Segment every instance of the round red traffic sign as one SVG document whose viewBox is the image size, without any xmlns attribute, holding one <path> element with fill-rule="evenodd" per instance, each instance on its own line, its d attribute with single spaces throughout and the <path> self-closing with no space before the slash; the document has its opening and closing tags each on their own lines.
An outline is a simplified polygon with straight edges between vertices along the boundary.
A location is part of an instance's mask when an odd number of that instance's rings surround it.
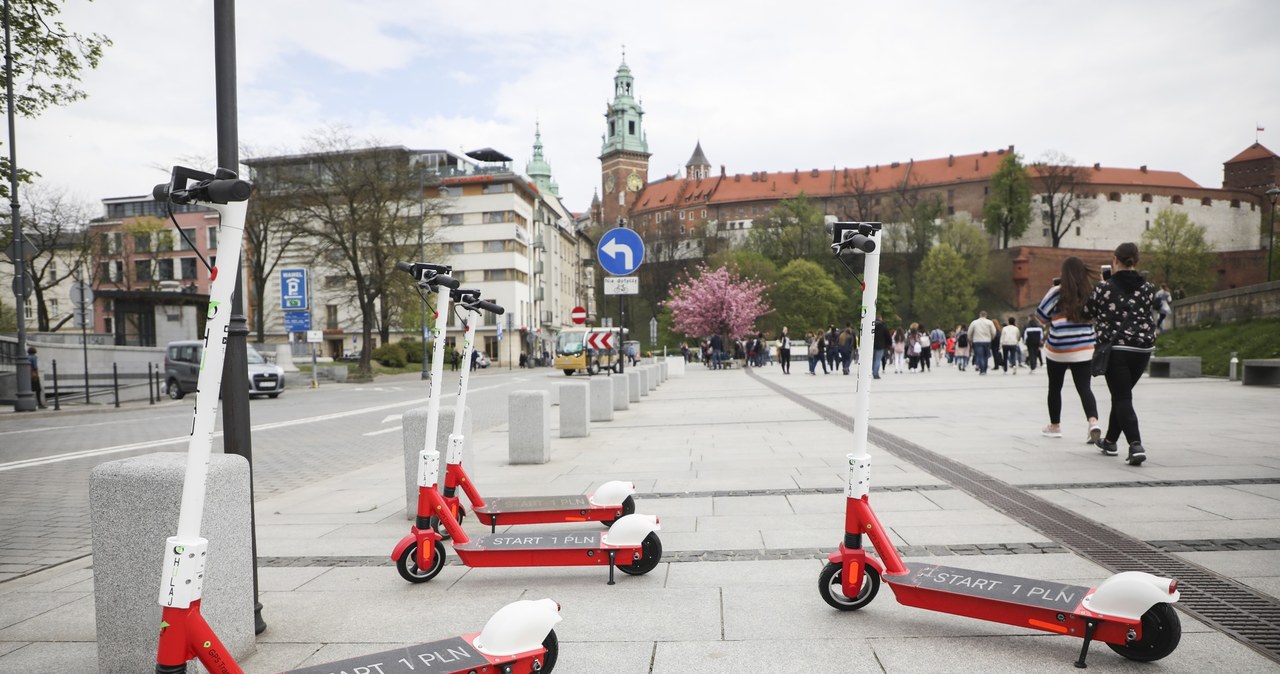
<svg viewBox="0 0 1280 674">
<path fill-rule="evenodd" d="M 587 316 L 587 310 L 583 307 L 579 306 L 572 309 L 571 316 L 572 321 L 576 324 L 581 324 L 585 323 Z"/>
</svg>

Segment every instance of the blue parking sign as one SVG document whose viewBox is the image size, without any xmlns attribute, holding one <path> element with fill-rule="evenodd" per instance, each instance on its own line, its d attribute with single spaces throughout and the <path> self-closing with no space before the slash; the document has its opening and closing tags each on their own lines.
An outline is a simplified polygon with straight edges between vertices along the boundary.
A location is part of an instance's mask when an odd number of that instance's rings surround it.
<svg viewBox="0 0 1280 674">
<path fill-rule="evenodd" d="M 281 308 L 285 310 L 308 310 L 307 273 L 307 269 L 284 269 L 280 271 L 281 291 Z"/>
<path fill-rule="evenodd" d="M 284 312 L 284 323 L 285 331 L 290 333 L 299 332 L 308 332 L 311 328 L 311 315 L 310 311 L 304 310 L 301 311 L 293 310 Z"/>
</svg>

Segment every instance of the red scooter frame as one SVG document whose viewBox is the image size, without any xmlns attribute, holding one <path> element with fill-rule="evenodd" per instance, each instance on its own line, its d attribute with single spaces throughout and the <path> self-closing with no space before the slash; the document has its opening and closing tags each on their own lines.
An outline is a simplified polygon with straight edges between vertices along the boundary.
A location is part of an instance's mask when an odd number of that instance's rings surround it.
<svg viewBox="0 0 1280 674">
<path fill-rule="evenodd" d="M 464 439 L 463 432 L 464 411 L 466 407 L 470 367 L 463 367 L 461 371 L 452 432 L 449 436 L 443 494 L 450 511 L 460 523 L 465 518 L 466 510 L 462 507 L 458 494 L 459 487 L 464 492 L 477 519 L 495 532 L 499 524 L 507 525 L 598 521 L 608 526 L 623 516 L 634 513 L 634 483 L 615 481 L 607 482 L 590 495 L 498 497 L 486 502 L 462 465 Z M 474 338 L 477 321 L 468 319 L 465 324 L 461 362 L 468 365 L 474 346 Z M 488 303 L 461 301 L 464 291 L 453 290 L 452 295 L 457 305 L 471 312 L 496 309 L 500 315 L 502 308 Z M 438 518 L 432 516 L 430 526 L 445 538 L 449 538 L 447 530 L 442 530 Z"/>
<path fill-rule="evenodd" d="M 833 224 L 833 250 L 837 256 L 849 251 L 865 253 L 861 334 L 857 396 L 855 404 L 855 452 L 849 455 L 844 538 L 836 552 L 831 553 L 819 579 L 819 593 L 828 604 L 844 612 L 863 608 L 875 598 L 883 577 L 903 605 L 1084 638 L 1076 667 L 1084 668 L 1090 642 L 1098 639 L 1129 660 L 1153 661 L 1169 655 L 1180 641 L 1180 621 L 1171 604 L 1178 600 L 1177 581 L 1139 572 L 1116 573 L 1094 589 L 1085 587 L 932 564 L 904 563 L 869 504 L 870 458 L 867 454 L 870 374 L 874 341 L 874 312 L 878 279 L 880 223 L 837 223 Z M 865 535 L 880 559 L 868 555 L 862 544 Z"/>
<path fill-rule="evenodd" d="M 438 428 L 440 385 L 443 374 L 444 332 L 441 328 L 435 335 L 433 366 L 427 413 L 426 446 L 420 455 L 418 475 L 419 494 L 415 522 L 410 532 L 398 542 L 391 555 L 401 576 L 410 582 L 421 583 L 431 580 L 442 570 L 445 562 L 443 535 L 432 525 L 443 526 L 463 564 L 474 567 L 503 566 L 579 566 L 609 565 L 609 584 L 614 584 L 614 567 L 630 575 L 642 575 L 657 567 L 662 553 L 657 517 L 634 514 L 619 517 L 607 531 L 542 531 L 525 534 L 490 534 L 471 540 L 463 531 L 454 512 L 458 499 L 451 505 L 437 488 L 440 454 L 432 447 Z M 414 275 L 420 289 L 437 292 L 436 316 L 448 316 L 450 294 L 441 278 L 454 282 L 446 276 L 449 267 L 427 263 L 399 263 L 397 267 Z M 470 311 L 485 310 L 501 314 L 502 307 L 479 300 L 477 291 L 457 291 L 459 305 Z M 450 439 L 450 452 L 460 461 L 462 438 L 460 432 Z M 474 321 L 468 321 L 470 334 L 474 336 Z"/>
<path fill-rule="evenodd" d="M 228 309 L 236 274 L 219 275 L 216 267 L 210 269 L 212 281 L 196 400 L 181 501 L 177 534 L 166 541 L 159 601 L 162 608 L 155 668 L 156 674 L 185 674 L 189 661 L 198 660 L 213 674 L 242 674 L 242 670 L 200 613 L 209 541 L 198 534 L 203 512 L 213 432 L 221 386 L 230 313 Z M 424 664 L 433 671 L 460 673 L 489 671 L 519 674 L 550 672 L 557 658 L 558 642 L 553 627 L 560 620 L 558 604 L 549 599 L 511 603 L 493 615 L 480 633 L 336 663 L 352 665 L 351 671 L 377 671 L 381 674 L 408 674 Z M 215 175 L 175 166 L 170 183 L 153 189 L 156 200 L 181 204 L 199 203 L 220 212 L 221 263 L 236 270 L 242 250 L 242 235 L 251 185 L 222 168 Z M 342 667 L 323 665 L 295 671 L 308 674 L 346 670 Z"/>
</svg>

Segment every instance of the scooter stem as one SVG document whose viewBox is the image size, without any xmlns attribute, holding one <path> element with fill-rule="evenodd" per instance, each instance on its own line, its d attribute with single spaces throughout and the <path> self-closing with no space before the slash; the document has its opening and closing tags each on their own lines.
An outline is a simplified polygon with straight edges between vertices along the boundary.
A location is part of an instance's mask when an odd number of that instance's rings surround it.
<svg viewBox="0 0 1280 674">
<path fill-rule="evenodd" d="M 874 354 L 874 333 L 880 260 L 879 229 L 870 234 L 871 239 L 876 242 L 874 249 L 864 254 L 865 260 L 863 283 L 860 332 L 861 338 L 858 348 L 859 364 L 857 371 L 857 388 L 853 413 L 855 421 L 854 434 L 853 455 L 858 457 L 867 456 L 871 377 Z"/>
<path fill-rule="evenodd" d="M 435 287 L 437 295 L 435 315 L 436 333 L 434 338 L 432 363 L 427 412 L 427 421 L 425 433 L 424 450 L 435 448 L 439 422 L 441 383 L 444 371 L 445 329 L 448 319 L 450 297 L 449 288 Z"/>
<path fill-rule="evenodd" d="M 480 318 L 480 314 L 464 313 L 465 321 L 465 326 L 463 342 L 463 365 L 459 379 L 459 386 L 453 423 L 452 435 L 461 438 L 464 430 L 463 420 L 467 399 L 469 381 L 471 356 L 474 350 L 474 342 L 476 330 L 476 324 Z M 446 457 L 448 463 L 460 463 L 460 456 L 456 462 L 451 454 Z"/>
</svg>

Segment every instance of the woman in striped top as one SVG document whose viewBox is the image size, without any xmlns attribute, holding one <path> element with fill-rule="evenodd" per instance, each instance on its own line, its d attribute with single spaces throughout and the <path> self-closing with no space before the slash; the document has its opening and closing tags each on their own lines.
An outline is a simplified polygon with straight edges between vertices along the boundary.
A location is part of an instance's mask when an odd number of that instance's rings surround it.
<svg viewBox="0 0 1280 674">
<path fill-rule="evenodd" d="M 1048 406 L 1050 423 L 1041 430 L 1046 437 L 1062 437 L 1060 422 L 1062 403 L 1061 390 L 1069 370 L 1089 424 L 1087 443 L 1096 442 L 1101 436 L 1096 401 L 1090 388 L 1091 376 L 1090 370 L 1095 338 L 1093 326 L 1084 314 L 1084 308 L 1092 290 L 1088 269 L 1080 258 L 1071 256 L 1063 260 L 1060 280 L 1047 292 L 1037 309 L 1036 314 L 1040 321 L 1048 325 L 1048 337 L 1045 347 L 1046 368 L 1048 375 Z"/>
</svg>

